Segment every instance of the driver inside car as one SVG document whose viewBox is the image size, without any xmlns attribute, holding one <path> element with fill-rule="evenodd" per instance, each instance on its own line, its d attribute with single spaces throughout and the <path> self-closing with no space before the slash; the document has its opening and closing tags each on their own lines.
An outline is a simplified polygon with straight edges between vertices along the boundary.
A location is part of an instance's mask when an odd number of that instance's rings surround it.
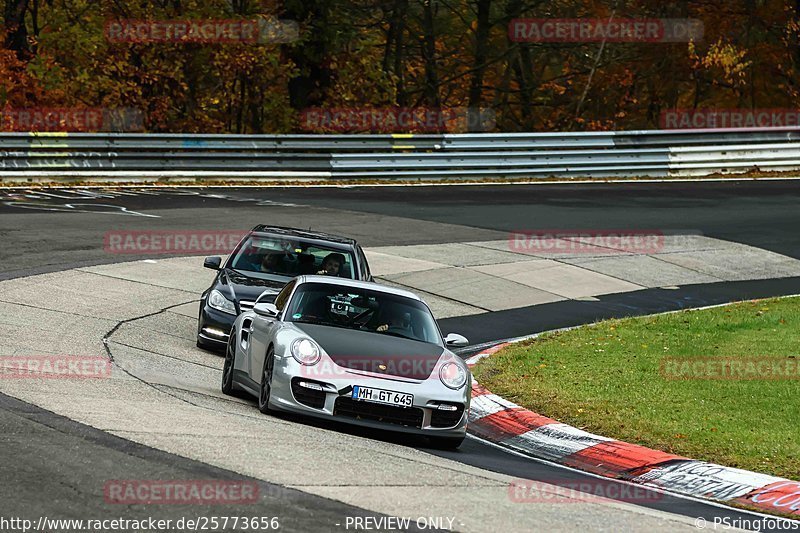
<svg viewBox="0 0 800 533">
<path fill-rule="evenodd" d="M 411 321 L 411 314 L 391 305 L 382 315 L 383 319 L 380 324 L 376 329 L 377 332 L 384 332 L 397 333 L 407 337 L 414 337 Z"/>
<path fill-rule="evenodd" d="M 283 265 L 282 258 L 282 254 L 276 253 L 267 253 L 262 259 L 260 267 L 260 272 L 273 273 L 278 273 L 282 271 Z"/>
</svg>

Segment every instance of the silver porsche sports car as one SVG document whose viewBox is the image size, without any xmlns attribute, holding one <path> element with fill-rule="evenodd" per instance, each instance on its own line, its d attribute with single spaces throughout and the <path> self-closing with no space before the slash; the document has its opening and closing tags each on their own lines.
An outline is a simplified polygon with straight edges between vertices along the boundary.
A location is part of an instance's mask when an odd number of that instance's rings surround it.
<svg viewBox="0 0 800 533">
<path fill-rule="evenodd" d="M 359 425 L 427 435 L 435 446 L 449 448 L 458 447 L 464 439 L 471 393 L 471 375 L 465 363 L 447 348 L 467 344 L 467 339 L 457 334 L 442 335 L 427 305 L 411 292 L 368 282 L 325 276 L 300 276 L 289 282 L 272 303 L 257 301 L 252 309 L 239 315 L 231 329 L 223 370 L 222 391 L 227 394 L 243 391 L 257 397 L 260 412 L 284 411 L 343 421 Z"/>
</svg>

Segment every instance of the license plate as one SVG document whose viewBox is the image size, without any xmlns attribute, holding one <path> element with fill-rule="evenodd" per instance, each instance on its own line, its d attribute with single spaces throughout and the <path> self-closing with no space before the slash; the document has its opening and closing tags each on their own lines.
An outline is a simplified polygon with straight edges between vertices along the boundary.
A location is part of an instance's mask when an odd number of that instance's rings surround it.
<svg viewBox="0 0 800 533">
<path fill-rule="evenodd" d="M 411 407 L 413 404 L 413 395 L 411 394 L 359 386 L 354 386 L 352 393 L 352 399 L 357 400 L 406 407 Z"/>
</svg>

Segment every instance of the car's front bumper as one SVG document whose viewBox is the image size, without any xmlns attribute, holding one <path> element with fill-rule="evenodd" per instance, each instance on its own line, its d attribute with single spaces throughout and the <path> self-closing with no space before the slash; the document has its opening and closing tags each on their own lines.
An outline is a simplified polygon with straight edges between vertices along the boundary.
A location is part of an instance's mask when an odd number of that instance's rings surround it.
<svg viewBox="0 0 800 533">
<path fill-rule="evenodd" d="M 446 388 L 436 376 L 423 381 L 414 381 L 401 378 L 355 372 L 336 366 L 336 370 L 328 375 L 323 372 L 315 372 L 313 367 L 303 367 L 291 357 L 276 358 L 272 382 L 271 407 L 280 410 L 362 426 L 430 436 L 451 437 L 464 437 L 466 430 L 470 397 L 470 382 L 457 391 Z M 413 407 L 407 408 L 386 406 L 370 402 L 351 400 L 351 390 L 356 385 L 409 394 L 414 396 Z M 309 390 L 318 397 L 324 393 L 324 400 L 315 407 L 309 406 Z M 317 384 L 322 387 L 321 391 L 298 386 L 298 382 Z M 455 406 L 457 411 L 451 411 L 439 406 Z"/>
<path fill-rule="evenodd" d="M 210 307 L 202 301 L 198 323 L 197 337 L 205 344 L 213 346 L 218 349 L 225 350 L 229 338 L 229 334 L 236 318 L 236 316 L 221 312 Z"/>
</svg>

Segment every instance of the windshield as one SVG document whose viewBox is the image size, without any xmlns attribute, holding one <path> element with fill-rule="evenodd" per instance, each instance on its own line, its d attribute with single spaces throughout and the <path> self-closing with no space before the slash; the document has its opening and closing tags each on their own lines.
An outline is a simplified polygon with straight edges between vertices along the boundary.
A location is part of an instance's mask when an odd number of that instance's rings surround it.
<svg viewBox="0 0 800 533">
<path fill-rule="evenodd" d="M 379 291 L 320 283 L 307 283 L 298 287 L 290 303 L 285 316 L 287 321 L 315 324 L 372 332 L 378 334 L 400 337 L 434 344 L 441 345 L 441 336 L 437 325 L 427 306 L 418 300 Z"/>
<path fill-rule="evenodd" d="M 290 238 L 251 235 L 235 252 L 228 264 L 229 267 L 239 271 L 290 277 L 305 275 L 321 274 L 350 279 L 354 279 L 354 257 L 349 251 L 342 251 Z"/>
</svg>

